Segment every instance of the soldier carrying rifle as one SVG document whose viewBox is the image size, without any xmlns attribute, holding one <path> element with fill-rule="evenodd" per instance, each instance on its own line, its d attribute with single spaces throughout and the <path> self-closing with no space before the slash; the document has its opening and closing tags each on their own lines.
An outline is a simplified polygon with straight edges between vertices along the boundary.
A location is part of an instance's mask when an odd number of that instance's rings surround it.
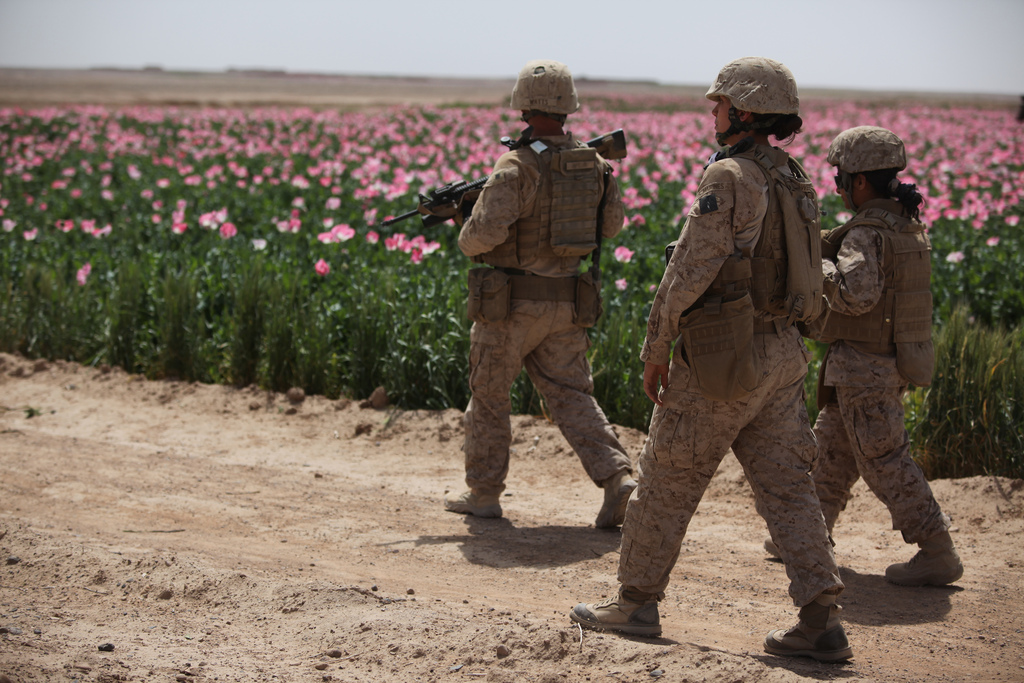
<svg viewBox="0 0 1024 683">
<path fill-rule="evenodd" d="M 562 129 L 567 116 L 578 109 L 578 99 L 571 72 L 562 62 L 535 59 L 522 68 L 511 96 L 511 107 L 520 111 L 530 130 L 499 158 L 474 202 L 469 192 L 462 195 L 453 217 L 461 226 L 459 248 L 476 263 L 488 266 L 469 270 L 469 315 L 473 322 L 470 347 L 470 400 L 464 419 L 466 434 L 464 445 L 467 492 L 445 496 L 446 510 L 483 517 L 501 517 L 500 497 L 509 468 L 511 387 L 523 367 L 546 402 L 551 415 L 593 481 L 604 490 L 604 501 L 594 525 L 610 529 L 622 523 L 628 498 L 635 487 L 630 459 L 593 396 L 593 379 L 586 354 L 590 344 L 586 328 L 594 325 L 601 312 L 598 257 L 589 272 L 580 272 L 581 259 L 599 249 L 600 239 L 616 236 L 622 228 L 625 214 L 609 162 L 595 150 Z"/>
</svg>

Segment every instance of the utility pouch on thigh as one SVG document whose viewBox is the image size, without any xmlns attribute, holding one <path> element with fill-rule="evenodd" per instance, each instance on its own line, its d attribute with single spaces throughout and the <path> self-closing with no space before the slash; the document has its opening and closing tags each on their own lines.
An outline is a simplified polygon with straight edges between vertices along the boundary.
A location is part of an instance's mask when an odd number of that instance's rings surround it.
<svg viewBox="0 0 1024 683">
<path fill-rule="evenodd" d="M 739 400 L 745 398 L 756 389 L 762 378 L 760 361 L 754 349 L 753 340 L 754 309 L 749 293 L 744 293 L 741 298 L 732 301 L 710 302 L 685 316 L 680 322 L 682 341 L 689 365 L 696 378 L 699 390 L 707 399 L 723 401 Z"/>
<path fill-rule="evenodd" d="M 474 268 L 468 272 L 468 289 L 469 293 L 467 309 L 468 318 L 475 322 L 486 323 L 499 322 L 507 318 L 510 310 L 511 293 L 510 276 L 503 271 L 491 268 Z"/>
<path fill-rule="evenodd" d="M 600 290 L 600 282 L 594 278 L 592 272 L 586 272 L 577 277 L 575 309 L 573 322 L 576 326 L 587 328 L 594 326 L 603 313 L 603 308 Z"/>
</svg>

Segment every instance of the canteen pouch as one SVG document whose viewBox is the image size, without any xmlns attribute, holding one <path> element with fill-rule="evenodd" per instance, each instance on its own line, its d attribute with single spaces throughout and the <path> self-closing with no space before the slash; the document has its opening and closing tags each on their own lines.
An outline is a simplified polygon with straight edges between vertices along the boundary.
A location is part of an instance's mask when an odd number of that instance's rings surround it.
<svg viewBox="0 0 1024 683">
<path fill-rule="evenodd" d="M 509 314 L 512 288 L 509 275 L 500 270 L 489 268 L 475 268 L 468 271 L 468 294 L 467 315 L 470 320 L 481 323 L 495 323 L 506 319 Z"/>
<path fill-rule="evenodd" d="M 712 301 L 684 316 L 680 322 L 681 336 L 687 360 L 702 395 L 711 400 L 732 401 L 746 399 L 758 386 L 762 377 L 760 360 L 753 348 L 754 307 L 749 293 L 744 293 L 741 298 L 722 302 Z"/>
<path fill-rule="evenodd" d="M 600 290 L 600 282 L 594 278 L 592 272 L 584 272 L 577 277 L 576 298 L 573 324 L 586 329 L 594 326 L 603 313 L 603 308 Z"/>
</svg>

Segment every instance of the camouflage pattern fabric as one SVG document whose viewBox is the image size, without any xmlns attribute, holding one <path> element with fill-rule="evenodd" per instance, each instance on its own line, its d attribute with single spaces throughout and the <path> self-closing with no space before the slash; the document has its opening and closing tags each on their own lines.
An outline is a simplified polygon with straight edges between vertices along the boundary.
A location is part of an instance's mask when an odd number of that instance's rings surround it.
<svg viewBox="0 0 1024 683">
<path fill-rule="evenodd" d="M 790 327 L 780 335 L 757 335 L 759 353 L 766 376 L 760 387 L 746 401 L 718 402 L 705 399 L 699 392 L 688 367 L 677 352 L 670 366 L 669 388 L 662 395 L 664 405 L 653 409 L 648 440 L 640 455 L 637 493 L 627 508 L 618 575 L 620 583 L 652 594 L 665 591 L 690 520 L 711 478 L 730 447 L 741 464 L 754 493 L 758 512 L 763 516 L 783 558 L 790 581 L 789 593 L 797 606 L 807 605 L 823 592 L 838 593 L 843 587 L 809 472 L 817 452 L 803 400 L 803 384 L 808 358 L 798 333 Z"/>
<path fill-rule="evenodd" d="M 654 301 L 641 358 L 655 364 L 670 364 L 668 383 L 662 394 L 663 405 L 654 408 L 647 441 L 640 456 L 638 488 L 627 508 L 618 575 L 621 584 L 649 593 L 663 593 L 677 559 L 687 526 L 715 470 L 731 446 L 755 494 L 756 507 L 766 521 L 785 562 L 790 581 L 790 594 L 797 606 L 807 605 L 824 592 L 836 594 L 843 589 L 810 473 L 817 452 L 803 400 L 803 385 L 809 355 L 797 331 L 790 326 L 780 333 L 756 334 L 754 341 L 765 378 L 746 400 L 725 402 L 708 400 L 699 392 L 695 379 L 681 354 L 681 343 L 671 348 L 679 333 L 679 317 L 706 289 L 728 257 L 756 244 L 764 223 L 768 203 L 765 177 L 753 160 L 724 159 L 708 166 Z"/>
<path fill-rule="evenodd" d="M 487 253 L 503 243 L 507 237 L 509 227 L 520 218 L 532 215 L 541 175 L 537 163 L 539 156 L 528 147 L 504 153 L 498 160 L 474 207 L 471 215 L 464 223 L 459 235 L 459 247 L 464 254 L 471 257 Z M 613 175 L 606 190 L 606 203 L 601 227 L 603 237 L 612 238 L 621 232 L 624 221 L 624 210 L 617 182 Z M 521 266 L 525 270 L 537 275 L 552 277 L 567 277 L 577 274 L 580 259 L 549 256 Z M 538 139 L 554 149 L 572 149 L 579 145 L 570 133 L 562 136 L 543 136 Z M 605 167 L 610 166 L 603 158 L 600 163 Z"/>
<path fill-rule="evenodd" d="M 870 489 L 889 508 L 894 529 L 900 530 L 906 542 L 917 543 L 947 529 L 950 521 L 942 513 L 920 468 L 910 457 L 909 438 L 905 428 L 902 398 L 906 385 L 897 368 L 895 354 L 873 354 L 860 351 L 840 340 L 832 343 L 822 369 L 825 385 L 835 387 L 835 402 L 826 405 L 816 420 L 815 431 L 819 446 L 819 461 L 813 476 L 828 528 L 832 528 L 851 496 L 850 490 L 859 477 L 863 476 Z M 874 229 L 853 227 L 845 236 L 838 252 L 836 264 L 824 261 L 826 275 L 838 285 L 838 295 L 831 303 L 835 311 L 849 315 L 860 315 L 874 308 L 884 294 L 882 241 Z"/>
<path fill-rule="evenodd" d="M 831 530 L 850 499 L 852 487 L 862 475 L 870 489 L 889 509 L 894 530 L 900 530 L 906 543 L 919 543 L 949 528 L 949 520 L 942 512 L 920 467 L 911 458 L 908 434 L 904 426 L 903 387 L 858 387 L 837 386 L 835 403 L 830 403 L 819 413 L 814 429 L 819 445 L 819 457 L 813 477 L 827 526 Z"/>
<path fill-rule="evenodd" d="M 586 353 L 590 343 L 586 330 L 573 324 L 573 303 L 513 300 L 510 317 L 499 323 L 474 323 L 471 330 L 470 363 L 470 386 L 472 397 L 463 418 L 466 431 L 464 447 L 467 485 L 476 492 L 499 493 L 504 490 L 509 461 L 511 403 L 509 394 L 512 384 L 524 366 L 532 382 L 545 399 L 552 418 L 594 482 L 598 483 L 625 469 L 633 469 L 630 459 L 616 437 L 605 415 L 592 395 L 593 381 Z"/>
<path fill-rule="evenodd" d="M 849 173 L 861 173 L 884 169 L 904 169 L 906 165 L 905 147 L 901 139 L 892 132 L 883 128 L 872 126 L 861 126 L 842 131 L 831 143 L 827 155 L 827 163 Z"/>
<path fill-rule="evenodd" d="M 503 492 L 509 465 L 511 386 L 523 367 L 546 401 L 550 414 L 596 484 L 624 469 L 633 469 L 630 460 L 592 394 L 593 380 L 586 352 L 590 344 L 586 330 L 573 324 L 573 303 L 565 302 L 513 300 L 509 317 L 498 323 L 473 323 L 470 339 L 470 387 L 472 395 L 464 417 L 466 436 L 463 448 L 466 462 L 466 482 L 472 490 L 487 493 Z M 541 176 L 531 157 L 537 157 L 532 150 L 522 149 L 502 154 L 459 235 L 459 246 L 465 255 L 474 256 L 488 252 L 505 241 L 509 227 L 521 217 L 531 215 Z M 624 212 L 618 187 L 613 176 L 607 190 L 607 200 L 601 230 L 605 238 L 615 237 L 623 228 Z M 537 261 L 523 266 L 529 273 L 550 277 L 570 277 L 578 272 L 579 259 L 562 258 Z M 572 134 L 540 137 L 545 144 L 558 149 L 578 146 Z"/>
<path fill-rule="evenodd" d="M 647 334 L 641 353 L 641 360 L 663 365 L 669 362 L 673 344 L 680 334 L 679 322 L 682 315 L 710 286 L 728 257 L 746 248 L 752 251 L 757 242 L 768 206 L 767 179 L 756 162 L 749 159 L 728 158 L 711 164 L 705 171 L 696 196 L 680 234 L 679 240 L 655 296 L 648 322 Z"/>
</svg>

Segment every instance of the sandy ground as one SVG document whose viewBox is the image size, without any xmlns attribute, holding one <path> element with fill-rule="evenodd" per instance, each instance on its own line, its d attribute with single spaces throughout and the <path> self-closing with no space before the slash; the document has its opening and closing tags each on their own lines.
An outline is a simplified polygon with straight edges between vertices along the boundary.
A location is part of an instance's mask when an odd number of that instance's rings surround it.
<svg viewBox="0 0 1024 683">
<path fill-rule="evenodd" d="M 285 681 L 766 681 L 839 680 L 1024 681 L 1024 546 L 1024 481 L 986 477 L 932 482 L 937 498 L 955 522 L 954 535 L 967 569 L 963 579 L 950 588 L 898 588 L 883 581 L 884 568 L 913 554 L 890 527 L 887 512 L 862 484 L 836 530 L 838 556 L 847 588 L 841 603 L 855 658 L 845 665 L 772 657 L 760 649 L 766 631 L 794 623 L 783 566 L 768 559 L 760 547 L 766 533 L 734 457 L 728 456 L 697 513 L 661 611 L 665 635 L 655 640 L 580 632 L 566 617 L 571 605 L 614 592 L 619 534 L 592 527 L 601 497 L 554 426 L 539 416 L 514 418 L 515 448 L 502 520 L 482 520 L 443 511 L 442 493 L 462 487 L 461 413 L 362 408 L 361 402 L 310 397 L 299 403 L 258 390 L 147 380 L 120 371 L 0 356 L 0 681 Z M 635 458 L 645 435 L 619 427 L 620 436 Z"/>
</svg>

